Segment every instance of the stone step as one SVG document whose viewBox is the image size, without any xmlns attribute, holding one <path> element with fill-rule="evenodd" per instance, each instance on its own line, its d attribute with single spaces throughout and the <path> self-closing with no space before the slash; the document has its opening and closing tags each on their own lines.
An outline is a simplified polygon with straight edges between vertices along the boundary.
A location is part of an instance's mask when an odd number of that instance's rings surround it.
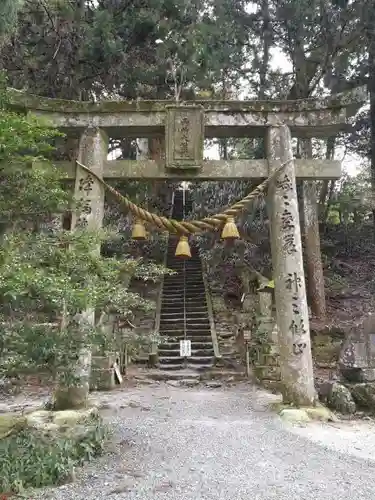
<svg viewBox="0 0 375 500">
<path fill-rule="evenodd" d="M 167 290 L 168 292 L 176 290 L 177 291 L 181 291 L 183 292 L 186 288 L 186 291 L 193 290 L 191 291 L 195 291 L 198 289 L 202 290 L 204 293 L 205 289 L 203 283 L 197 283 L 192 285 L 186 284 L 184 284 L 182 280 L 181 282 L 176 283 L 164 284 L 163 287 L 163 291 Z"/>
<path fill-rule="evenodd" d="M 201 372 L 205 371 L 209 368 L 213 367 L 214 365 L 214 360 L 212 359 L 210 363 L 203 363 L 199 364 L 197 363 L 195 364 L 191 363 L 191 359 L 189 357 L 189 361 L 185 364 L 184 368 L 188 370 L 196 370 L 197 372 Z"/>
<path fill-rule="evenodd" d="M 206 317 L 201 319 L 199 318 L 190 318 L 189 322 L 186 321 L 188 329 L 189 328 L 195 330 L 200 328 L 207 329 L 205 328 L 210 328 L 210 324 L 208 318 Z M 184 320 L 184 316 L 182 312 L 181 315 L 174 320 L 164 320 L 166 319 L 161 320 L 165 326 L 172 327 L 173 327 L 174 323 L 179 321 Z"/>
<path fill-rule="evenodd" d="M 213 357 L 214 355 L 214 351 L 212 347 L 211 348 L 203 349 L 192 349 L 191 351 L 192 357 Z M 158 350 L 159 357 L 179 357 L 180 355 L 180 350 L 178 349 L 164 349 L 166 348 L 161 349 L 160 346 Z"/>
<path fill-rule="evenodd" d="M 184 305 L 183 303 L 179 303 L 175 301 L 167 304 L 162 304 L 162 314 L 165 315 L 171 316 L 175 314 L 180 312 L 180 307 Z M 202 304 L 202 301 L 199 306 L 186 305 L 186 311 L 187 313 L 208 314 L 207 310 L 207 306 Z"/>
<path fill-rule="evenodd" d="M 214 363 L 214 356 L 210 355 L 211 356 L 203 356 L 197 357 L 199 356 L 193 356 L 186 358 L 187 363 L 195 366 L 196 365 L 205 365 L 212 366 Z"/>
<path fill-rule="evenodd" d="M 186 309 L 192 310 L 196 310 L 200 307 L 206 307 L 206 301 L 202 298 L 195 301 L 189 300 L 184 301 L 183 298 L 178 298 L 166 297 L 168 298 L 163 297 L 161 305 L 163 312 L 167 310 L 173 312 L 177 310 L 185 305 Z"/>
<path fill-rule="evenodd" d="M 184 363 L 185 358 L 179 356 L 179 351 L 177 356 L 163 356 L 159 354 L 159 364 L 166 365 L 180 365 Z"/>
<path fill-rule="evenodd" d="M 188 370 L 184 369 L 173 371 L 162 371 L 162 369 L 155 369 L 147 371 L 147 377 L 154 380 L 195 380 L 199 381 L 200 375 L 196 370 Z"/>
<path fill-rule="evenodd" d="M 192 323 L 196 323 L 207 322 L 207 315 L 202 314 L 201 316 L 194 316 L 186 314 L 186 316 L 185 317 L 183 313 L 176 313 L 176 314 L 168 316 L 164 315 L 160 317 L 160 324 L 173 324 L 180 321 L 185 321 L 185 318 L 188 324 Z"/>
<path fill-rule="evenodd" d="M 183 280 L 181 280 L 173 283 L 172 282 L 163 284 L 163 290 L 184 290 L 184 288 L 188 289 L 196 290 L 197 288 L 201 288 L 202 290 L 206 290 L 205 289 L 203 282 L 197 282 L 191 283 L 187 282 L 184 284 Z"/>
<path fill-rule="evenodd" d="M 179 238 L 170 237 L 167 252 L 166 266 L 177 273 L 164 278 L 160 319 L 160 334 L 163 338 L 158 348 L 159 356 L 159 371 L 170 373 L 186 372 L 185 368 L 188 363 L 195 372 L 209 369 L 214 363 L 214 353 L 207 307 L 206 302 L 206 295 L 202 273 L 202 267 L 200 258 L 196 248 L 191 244 L 192 258 L 186 260 L 182 260 L 175 256 L 175 249 Z M 172 217 L 182 219 L 185 212 L 182 208 L 182 193 L 175 193 Z M 192 356 L 187 359 L 180 357 L 180 340 L 191 340 Z"/>
<path fill-rule="evenodd" d="M 185 301 L 186 305 L 193 306 L 201 306 L 206 305 L 205 294 L 196 294 L 191 296 L 187 296 L 184 298 L 183 294 L 164 294 L 163 292 L 162 299 L 162 305 L 165 303 L 171 305 L 171 303 L 180 303 Z"/>
<path fill-rule="evenodd" d="M 205 334 L 195 335 L 185 335 L 185 331 L 176 331 L 168 330 L 170 331 L 160 330 L 160 336 L 164 338 L 168 338 L 168 341 L 163 341 L 163 343 L 178 343 L 182 340 L 189 340 L 193 343 L 198 342 L 212 342 L 212 337 L 210 332 L 206 332 Z"/>
<path fill-rule="evenodd" d="M 198 262 L 190 262 L 189 264 L 185 263 L 178 259 L 174 259 L 169 257 L 166 261 L 166 263 L 171 268 L 175 269 L 178 274 L 165 276 L 165 278 L 169 278 L 176 277 L 176 275 L 186 275 L 199 276 L 202 272 L 202 265 Z"/>
<path fill-rule="evenodd" d="M 187 340 L 191 340 L 191 344 L 192 350 L 212 349 L 212 338 L 210 337 L 205 340 L 199 341 L 201 340 L 189 339 Z M 179 342 L 175 341 L 167 341 L 160 344 L 159 345 L 159 349 L 168 350 L 179 350 L 180 346 Z"/>
<path fill-rule="evenodd" d="M 173 365 L 169 364 L 161 363 L 159 361 L 159 369 L 165 371 L 167 371 L 182 370 L 186 368 L 183 362 L 180 364 Z"/>
<path fill-rule="evenodd" d="M 186 337 L 187 339 L 192 338 L 196 339 L 199 337 L 211 337 L 211 330 L 208 328 L 204 330 L 202 330 L 204 329 L 195 331 L 193 330 L 189 330 L 187 327 L 186 332 Z"/>
<path fill-rule="evenodd" d="M 197 295 L 194 297 L 186 297 L 186 302 L 191 306 L 193 305 L 199 307 L 206 306 L 205 299 L 205 294 L 200 294 L 199 296 Z M 180 295 L 176 296 L 176 294 L 164 294 L 163 292 L 162 298 L 162 302 L 175 303 L 184 299 L 183 295 Z M 203 300 L 204 298 L 204 303 L 202 302 Z M 169 304 L 172 305 L 174 304 Z"/>
<path fill-rule="evenodd" d="M 168 336 L 172 337 L 177 340 L 184 340 L 185 338 L 185 331 L 183 327 L 182 328 L 176 329 L 175 330 L 171 329 L 160 328 L 159 331 L 161 336 Z"/>
<path fill-rule="evenodd" d="M 198 337 L 186 337 L 183 335 L 175 335 L 167 334 L 169 335 L 160 334 L 161 338 L 161 342 L 158 347 L 161 348 L 165 345 L 174 345 L 175 349 L 179 349 L 181 340 L 191 340 L 191 345 L 193 349 L 199 348 L 203 346 L 207 346 L 212 347 L 212 339 L 211 335 L 207 335 Z"/>
<path fill-rule="evenodd" d="M 194 255 L 189 259 L 184 261 L 184 260 L 179 258 L 175 256 L 175 246 L 174 246 L 173 250 L 174 251 L 169 254 L 167 254 L 167 262 L 170 263 L 174 264 L 179 267 L 185 269 L 199 269 L 202 267 L 201 264 L 199 257 Z"/>
<path fill-rule="evenodd" d="M 163 284 L 163 289 L 168 289 L 168 290 L 172 289 L 182 290 L 186 287 L 187 289 L 191 289 L 202 288 L 204 291 L 204 285 L 202 281 L 198 281 L 190 282 L 186 281 L 185 285 L 182 279 L 181 280 L 177 280 L 174 282 L 168 282 Z"/>
<path fill-rule="evenodd" d="M 204 306 L 203 306 L 196 310 L 194 310 L 186 311 L 186 314 L 190 316 L 192 318 L 207 318 L 208 316 L 208 312 L 206 307 Z M 172 310 L 168 310 L 165 308 L 161 313 L 160 317 L 162 318 L 169 319 L 173 319 L 173 318 L 177 313 L 178 315 L 178 311 Z"/>
<path fill-rule="evenodd" d="M 189 271 L 186 272 L 188 273 L 179 272 L 173 268 L 169 268 L 173 271 L 178 273 L 174 275 L 164 279 L 163 283 L 166 284 L 182 284 L 185 282 L 198 282 L 203 283 L 202 275 L 201 271 L 195 275 L 195 273 L 193 276 L 189 276 Z"/>
<path fill-rule="evenodd" d="M 212 346 L 212 339 L 211 335 L 207 335 L 199 337 L 185 337 L 185 335 L 179 335 L 181 336 L 167 334 L 167 335 L 161 333 L 160 335 L 163 340 L 159 346 L 170 345 L 176 345 L 175 349 L 179 349 L 179 344 L 180 340 L 190 340 L 192 348 L 197 348 L 204 345 L 208 345 Z"/>
<path fill-rule="evenodd" d="M 167 267 L 175 272 L 175 274 L 165 276 L 164 280 L 168 280 L 185 277 L 199 278 L 202 279 L 202 269 L 194 267 L 195 268 L 187 267 L 182 267 L 172 262 L 167 261 L 166 266 Z"/>
<path fill-rule="evenodd" d="M 207 332 L 211 333 L 211 329 L 208 320 L 205 324 L 197 325 L 197 328 L 190 328 L 190 327 L 189 323 L 184 323 L 180 321 L 181 322 L 176 322 L 176 324 L 170 323 L 167 324 L 163 323 L 160 327 L 160 331 L 170 331 L 174 329 L 178 330 L 182 330 L 186 328 L 186 332 L 191 332 L 194 336 L 200 332 Z"/>
<path fill-rule="evenodd" d="M 189 322 L 186 326 L 186 330 L 189 331 L 187 330 L 194 332 L 204 330 L 209 330 L 210 332 L 210 324 L 208 319 L 204 320 L 206 321 L 200 322 Z"/>
<path fill-rule="evenodd" d="M 175 257 L 174 253 L 175 251 L 175 247 L 172 254 L 167 254 L 167 258 L 166 262 L 172 264 L 181 269 L 200 270 L 202 269 L 201 263 L 199 259 L 193 256 L 189 259 L 186 261 L 184 261 L 179 258 Z"/>
<path fill-rule="evenodd" d="M 182 310 L 178 312 L 176 311 L 174 314 L 167 316 L 164 315 L 160 317 L 160 324 L 173 324 L 178 321 L 185 321 L 185 316 Z"/>
<path fill-rule="evenodd" d="M 212 365 L 214 360 L 213 360 L 212 356 L 204 357 L 192 357 L 186 358 L 178 356 L 179 357 L 171 357 L 159 356 L 159 365 L 168 366 L 181 366 L 186 361 L 192 365 Z"/>
</svg>

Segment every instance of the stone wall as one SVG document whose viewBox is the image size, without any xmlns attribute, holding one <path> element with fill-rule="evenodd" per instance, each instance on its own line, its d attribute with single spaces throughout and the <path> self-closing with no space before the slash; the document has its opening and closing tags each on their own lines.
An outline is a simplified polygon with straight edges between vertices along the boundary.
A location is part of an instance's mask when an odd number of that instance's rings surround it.
<svg viewBox="0 0 375 500">
<path fill-rule="evenodd" d="M 139 312 L 131 323 L 135 326 L 134 332 L 139 342 L 138 348 L 129 353 L 130 357 L 129 362 L 135 361 L 141 363 L 147 363 L 149 358 L 150 346 L 150 337 L 154 332 L 155 328 L 156 312 L 157 301 L 160 294 L 160 282 L 155 283 L 149 282 L 138 282 L 133 280 L 129 289 L 132 292 L 139 293 L 143 298 L 153 302 L 155 308 L 148 312 Z"/>
<path fill-rule="evenodd" d="M 222 293 L 211 291 L 211 296 L 216 332 L 223 365 L 243 371 L 245 367 L 246 353 L 245 332 L 250 333 L 248 344 L 252 374 L 259 382 L 265 385 L 275 385 L 280 379 L 278 359 L 277 331 L 275 313 L 273 303 L 273 295 L 271 291 L 262 292 L 258 291 L 260 278 L 268 282 L 267 279 L 247 269 L 241 276 L 243 295 L 241 300 L 231 300 Z"/>
<path fill-rule="evenodd" d="M 239 369 L 242 367 L 244 359 L 244 350 L 239 339 L 238 311 L 227 303 L 221 295 L 217 294 L 211 294 L 212 307 L 219 348 L 219 352 L 222 357 L 222 363 L 224 366 Z"/>
</svg>

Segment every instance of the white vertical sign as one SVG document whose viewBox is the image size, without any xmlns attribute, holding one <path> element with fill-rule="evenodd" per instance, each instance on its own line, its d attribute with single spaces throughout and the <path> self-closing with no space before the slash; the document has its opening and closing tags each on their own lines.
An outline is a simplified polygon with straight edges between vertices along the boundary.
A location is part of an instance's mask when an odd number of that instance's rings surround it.
<svg viewBox="0 0 375 500">
<path fill-rule="evenodd" d="M 191 341 L 189 340 L 181 340 L 180 343 L 180 357 L 190 357 L 191 355 Z"/>
</svg>

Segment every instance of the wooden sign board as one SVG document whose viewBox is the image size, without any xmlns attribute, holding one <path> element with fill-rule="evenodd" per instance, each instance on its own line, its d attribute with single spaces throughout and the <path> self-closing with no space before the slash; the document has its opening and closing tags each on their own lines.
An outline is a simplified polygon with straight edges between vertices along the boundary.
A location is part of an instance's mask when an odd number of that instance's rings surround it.
<svg viewBox="0 0 375 500">
<path fill-rule="evenodd" d="M 166 109 L 166 122 L 165 126 L 166 142 L 166 169 L 178 169 L 183 170 L 200 169 L 203 161 L 204 131 L 204 109 L 200 106 L 168 106 Z"/>
<path fill-rule="evenodd" d="M 123 380 L 123 378 L 121 374 L 120 370 L 117 363 L 114 363 L 113 366 L 114 371 L 116 379 L 119 384 L 122 384 Z"/>
<path fill-rule="evenodd" d="M 250 342 L 251 338 L 251 331 L 249 330 L 244 330 L 243 333 L 243 338 L 245 342 Z"/>
<path fill-rule="evenodd" d="M 191 341 L 189 340 L 181 340 L 180 343 L 180 357 L 190 357 L 191 355 Z"/>
</svg>

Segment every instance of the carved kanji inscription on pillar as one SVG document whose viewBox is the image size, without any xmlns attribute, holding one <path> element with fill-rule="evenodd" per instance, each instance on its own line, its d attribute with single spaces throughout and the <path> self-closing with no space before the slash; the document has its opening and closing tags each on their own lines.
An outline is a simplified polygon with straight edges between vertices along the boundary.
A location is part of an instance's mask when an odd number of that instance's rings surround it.
<svg viewBox="0 0 375 500">
<path fill-rule="evenodd" d="M 166 167 L 176 169 L 195 169 L 200 168 L 203 160 L 204 122 L 204 112 L 202 107 L 198 106 L 170 106 L 166 108 Z"/>
</svg>

